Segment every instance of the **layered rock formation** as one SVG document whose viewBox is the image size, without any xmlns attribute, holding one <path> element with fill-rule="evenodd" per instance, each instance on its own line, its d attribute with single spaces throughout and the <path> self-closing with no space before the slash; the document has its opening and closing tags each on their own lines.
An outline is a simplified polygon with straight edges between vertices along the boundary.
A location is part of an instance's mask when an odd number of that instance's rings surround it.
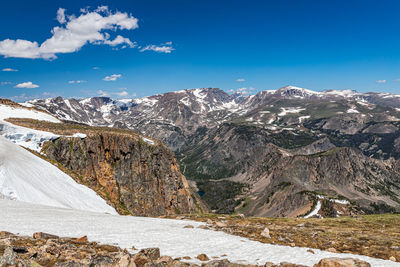
<svg viewBox="0 0 400 267">
<path fill-rule="evenodd" d="M 80 182 L 99 192 L 121 213 L 148 216 L 198 212 L 205 208 L 196 195 L 191 193 L 187 180 L 179 171 L 179 167 L 172 153 L 161 143 L 153 144 L 149 141 L 138 136 L 133 136 L 122 134 L 99 132 L 88 134 L 86 138 L 75 138 L 63 137 L 45 144 L 42 151 L 48 158 L 61 164 L 76 174 Z"/>
</svg>

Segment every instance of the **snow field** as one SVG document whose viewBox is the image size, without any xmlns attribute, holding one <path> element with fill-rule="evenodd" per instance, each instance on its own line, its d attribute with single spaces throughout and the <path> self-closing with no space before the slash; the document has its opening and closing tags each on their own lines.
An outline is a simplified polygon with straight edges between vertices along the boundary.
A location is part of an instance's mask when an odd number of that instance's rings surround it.
<svg viewBox="0 0 400 267">
<path fill-rule="evenodd" d="M 352 257 L 368 261 L 373 267 L 389 267 L 400 266 L 400 263 L 357 255 L 334 253 L 313 249 L 315 254 L 307 252 L 307 248 L 292 247 L 267 244 L 262 243 L 237 236 L 230 235 L 220 231 L 205 230 L 197 228 L 189 229 L 183 227 L 190 224 L 196 227 L 203 224 L 198 222 L 144 217 L 122 216 L 56 208 L 0 199 L 0 229 L 24 235 L 31 235 L 35 232 L 42 231 L 62 236 L 79 237 L 87 234 L 89 240 L 103 243 L 114 244 L 130 250 L 133 245 L 138 249 L 153 247 L 159 247 L 162 255 L 168 255 L 174 257 L 191 256 L 194 262 L 200 263 L 194 258 L 199 254 L 204 253 L 211 257 L 227 254 L 226 258 L 232 262 L 261 265 L 268 261 L 278 263 L 283 261 L 311 266 L 323 258 L 332 257 Z"/>
</svg>

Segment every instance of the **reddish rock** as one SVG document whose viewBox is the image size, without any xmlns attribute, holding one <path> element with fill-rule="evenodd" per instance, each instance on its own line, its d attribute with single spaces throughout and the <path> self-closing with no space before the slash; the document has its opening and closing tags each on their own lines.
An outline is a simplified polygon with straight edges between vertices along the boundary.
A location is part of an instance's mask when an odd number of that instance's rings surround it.
<svg viewBox="0 0 400 267">
<path fill-rule="evenodd" d="M 200 260 L 201 261 L 209 261 L 210 260 L 209 257 L 205 254 L 199 254 L 196 258 Z"/>
</svg>

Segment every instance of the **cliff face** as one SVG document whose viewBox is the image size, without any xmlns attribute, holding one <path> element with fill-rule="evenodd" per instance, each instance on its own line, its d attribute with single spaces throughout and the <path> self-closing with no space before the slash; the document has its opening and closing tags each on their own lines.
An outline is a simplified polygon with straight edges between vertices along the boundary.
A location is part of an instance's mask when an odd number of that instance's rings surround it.
<svg viewBox="0 0 400 267">
<path fill-rule="evenodd" d="M 49 159 L 56 161 L 74 173 L 76 178 L 100 194 L 114 206 L 119 213 L 146 216 L 156 216 L 161 215 L 198 212 L 205 208 L 196 194 L 191 193 L 187 180 L 179 171 L 179 167 L 172 152 L 161 143 L 149 144 L 140 137 L 102 132 L 88 134 L 86 138 L 79 138 L 63 137 L 45 144 L 42 151 Z"/>
</svg>

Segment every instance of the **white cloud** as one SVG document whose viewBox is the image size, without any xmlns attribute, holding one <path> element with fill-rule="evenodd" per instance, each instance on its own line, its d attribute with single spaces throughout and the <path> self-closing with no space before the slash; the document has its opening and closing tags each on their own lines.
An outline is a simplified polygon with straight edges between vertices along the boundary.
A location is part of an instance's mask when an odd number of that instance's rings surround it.
<svg viewBox="0 0 400 267">
<path fill-rule="evenodd" d="M 172 42 L 166 42 L 166 43 L 158 45 L 148 45 L 142 48 L 141 48 L 140 52 L 149 51 L 154 51 L 160 53 L 170 53 L 174 50 L 175 50 L 172 46 Z"/>
<path fill-rule="evenodd" d="M 12 82 L 6 81 L 2 82 L 0 82 L 0 85 L 8 85 L 12 84 Z"/>
<path fill-rule="evenodd" d="M 376 83 L 386 83 L 388 81 L 386 80 L 377 80 Z"/>
<path fill-rule="evenodd" d="M 240 82 L 244 82 L 246 80 L 242 78 L 239 78 L 235 81 Z"/>
<path fill-rule="evenodd" d="M 104 44 L 114 46 L 125 43 L 131 47 L 135 46 L 129 39 L 119 35 L 113 40 L 109 40 L 110 36 L 104 30 L 109 30 L 113 32 L 117 30 L 130 30 L 138 28 L 138 19 L 127 13 L 123 13 L 118 11 L 114 12 L 109 11 L 106 6 L 102 6 L 91 12 L 83 12 L 77 17 L 73 15 L 69 16 L 65 16 L 65 10 L 60 8 L 57 12 L 57 19 L 60 23 L 66 25 L 57 26 L 52 29 L 52 36 L 39 45 L 38 42 L 19 39 L 15 40 L 7 39 L 0 41 L 0 54 L 6 57 L 29 58 L 55 59 L 57 53 L 71 53 L 77 51 L 88 43 L 95 44 Z"/>
<path fill-rule="evenodd" d="M 18 88 L 38 88 L 39 86 L 40 85 L 33 84 L 33 83 L 29 81 L 30 82 L 25 82 L 18 84 L 15 86 L 13 87 Z"/>
<path fill-rule="evenodd" d="M 109 76 L 107 76 L 104 78 L 102 79 L 105 81 L 115 81 L 123 76 L 120 74 L 113 74 Z"/>
<path fill-rule="evenodd" d="M 62 24 L 66 23 L 65 13 L 65 9 L 63 8 L 59 8 L 57 12 L 57 19 L 60 24 Z"/>
<path fill-rule="evenodd" d="M 132 48 L 136 46 L 136 44 L 132 42 L 129 38 L 121 37 L 123 36 L 119 35 L 113 40 L 111 40 L 107 39 L 103 41 L 103 43 L 114 47 L 115 46 L 123 44 L 127 44 L 130 48 Z M 121 47 L 123 48 L 127 47 L 125 46 Z"/>
<path fill-rule="evenodd" d="M 70 84 L 73 84 L 78 83 L 76 84 L 87 82 L 84 80 L 72 80 L 67 82 Z"/>
<path fill-rule="evenodd" d="M 18 70 L 17 69 L 7 68 L 3 68 L 2 71 L 5 72 L 18 72 Z"/>
<path fill-rule="evenodd" d="M 99 67 L 95 67 L 97 66 L 93 67 L 92 69 L 97 70 L 101 68 Z"/>
</svg>

